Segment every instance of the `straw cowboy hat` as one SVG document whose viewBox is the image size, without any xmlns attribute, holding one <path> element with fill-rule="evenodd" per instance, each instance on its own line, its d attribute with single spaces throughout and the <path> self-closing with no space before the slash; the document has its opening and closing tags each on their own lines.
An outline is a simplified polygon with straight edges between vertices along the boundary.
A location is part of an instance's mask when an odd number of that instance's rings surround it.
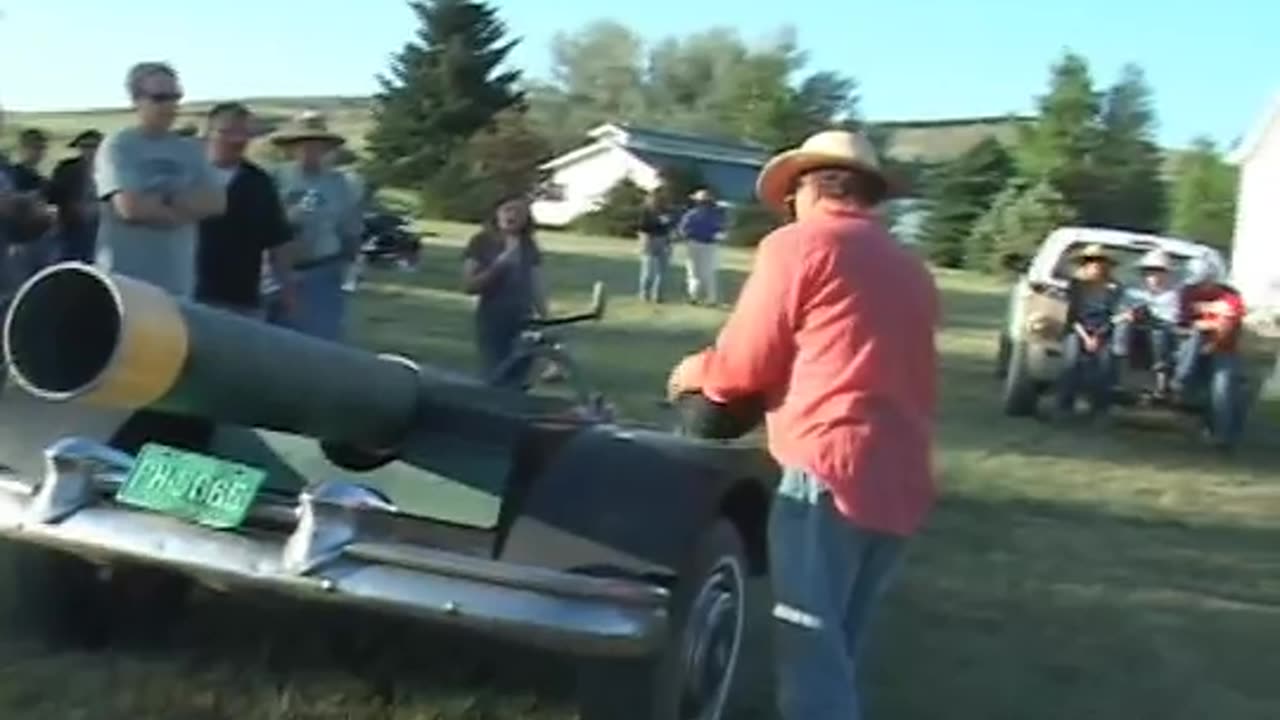
<svg viewBox="0 0 1280 720">
<path fill-rule="evenodd" d="M 1093 243 L 1080 250 L 1075 256 L 1078 263 L 1083 264 L 1090 261 L 1099 260 L 1109 264 L 1114 264 L 1114 260 L 1110 254 L 1103 245 L 1097 243 Z"/>
<path fill-rule="evenodd" d="M 310 140 L 327 142 L 339 147 L 346 143 L 345 138 L 329 130 L 324 116 L 314 111 L 306 111 L 296 117 L 274 134 L 271 139 L 274 145 L 282 146 Z"/>
<path fill-rule="evenodd" d="M 1173 264 L 1173 260 L 1169 253 L 1163 250 L 1156 249 L 1148 252 L 1139 260 L 1138 267 L 1141 270 L 1160 270 L 1167 271 L 1171 269 Z"/>
<path fill-rule="evenodd" d="M 890 191 L 890 181 L 883 171 L 875 149 L 863 134 L 845 130 L 829 130 L 812 135 L 798 147 L 778 154 L 765 165 L 757 180 L 757 195 L 765 206 L 779 212 L 786 212 L 788 198 L 794 193 L 796 183 L 800 176 L 810 171 L 827 168 L 839 168 L 863 173 L 878 183 L 877 199 L 883 199 Z"/>
</svg>

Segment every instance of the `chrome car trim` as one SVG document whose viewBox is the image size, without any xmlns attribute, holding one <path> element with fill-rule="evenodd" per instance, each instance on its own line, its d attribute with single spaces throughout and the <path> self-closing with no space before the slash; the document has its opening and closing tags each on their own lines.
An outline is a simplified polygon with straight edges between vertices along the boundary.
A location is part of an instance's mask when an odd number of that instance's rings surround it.
<svg viewBox="0 0 1280 720">
<path fill-rule="evenodd" d="M 221 531 L 113 503 L 109 494 L 126 479 L 133 458 L 106 446 L 69 437 L 50 445 L 46 453 L 46 475 L 35 484 L 8 477 L 0 485 L 0 536 L 68 552 L 102 563 L 133 562 L 171 569 L 220 588 L 250 587 L 276 591 L 304 598 L 367 608 L 466 628 L 520 642 L 581 655 L 623 657 L 650 654 L 663 642 L 667 624 L 667 589 L 638 580 L 591 577 L 575 573 L 525 566 L 360 535 L 361 512 L 387 512 L 387 504 L 372 491 L 334 479 L 301 492 L 297 505 L 286 505 L 283 498 L 261 497 L 250 517 L 285 525 L 277 533 L 249 525 L 242 531 Z"/>
</svg>

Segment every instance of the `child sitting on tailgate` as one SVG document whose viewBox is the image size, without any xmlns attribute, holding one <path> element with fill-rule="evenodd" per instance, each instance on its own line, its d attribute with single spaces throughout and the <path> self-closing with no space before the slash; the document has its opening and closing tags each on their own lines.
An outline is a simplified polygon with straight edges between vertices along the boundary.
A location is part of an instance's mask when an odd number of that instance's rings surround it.
<svg viewBox="0 0 1280 720">
<path fill-rule="evenodd" d="M 1091 414 L 1096 416 L 1106 411 L 1110 405 L 1114 367 L 1111 349 L 1112 319 L 1116 314 L 1121 292 L 1113 277 L 1114 260 L 1102 245 L 1091 244 L 1075 256 L 1078 266 L 1068 288 L 1068 303 L 1062 357 L 1063 369 L 1058 381 L 1057 406 L 1059 415 L 1066 417 L 1074 414 L 1077 396 L 1083 392 L 1090 398 Z"/>
<path fill-rule="evenodd" d="M 1124 308 L 1116 322 L 1113 338 L 1113 352 L 1120 367 L 1124 366 L 1123 359 L 1128 356 L 1134 331 L 1145 332 L 1149 338 L 1156 383 L 1155 392 L 1156 397 L 1165 397 L 1169 391 L 1177 338 L 1177 329 L 1182 319 L 1182 289 L 1171 274 L 1173 259 L 1167 252 L 1157 249 L 1149 252 L 1139 261 L 1138 268 L 1143 275 L 1142 286 L 1126 289 L 1122 302 Z"/>
</svg>

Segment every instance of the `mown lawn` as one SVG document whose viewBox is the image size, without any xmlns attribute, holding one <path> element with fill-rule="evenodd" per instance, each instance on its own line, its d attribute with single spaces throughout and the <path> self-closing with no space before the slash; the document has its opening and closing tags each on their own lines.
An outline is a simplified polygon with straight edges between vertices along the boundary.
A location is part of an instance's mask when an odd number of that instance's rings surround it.
<svg viewBox="0 0 1280 720">
<path fill-rule="evenodd" d="M 1000 415 L 990 370 L 1004 290 L 986 279 L 940 272 L 947 313 L 939 458 L 944 497 L 928 528 L 913 545 L 900 582 L 886 601 L 868 667 L 871 718 L 903 719 L 1256 718 L 1280 718 L 1274 651 L 1280 632 L 1280 456 L 1272 427 L 1255 426 L 1241 456 L 1228 461 L 1209 454 L 1178 430 L 1063 430 Z M 179 653 L 149 648 L 93 655 L 58 653 L 23 640 L 0 644 L 0 717 L 26 720 L 187 718 L 399 720 L 570 717 L 568 672 L 549 658 L 477 641 L 327 612 L 202 604 L 181 630 Z M 632 301 L 636 265 L 629 242 L 551 235 L 543 238 L 557 307 L 585 303 L 593 280 L 604 279 L 614 291 L 608 320 L 572 331 L 579 359 L 628 416 L 649 421 L 664 420 L 656 401 L 671 362 L 712 338 L 723 312 L 674 304 L 652 309 Z M 359 295 L 357 338 L 367 347 L 410 354 L 424 361 L 462 368 L 471 365 L 469 300 L 455 291 L 463 227 L 433 226 L 442 236 L 430 239 L 421 272 L 371 274 Z M 736 288 L 749 261 L 747 254 L 730 254 L 725 279 Z"/>
</svg>

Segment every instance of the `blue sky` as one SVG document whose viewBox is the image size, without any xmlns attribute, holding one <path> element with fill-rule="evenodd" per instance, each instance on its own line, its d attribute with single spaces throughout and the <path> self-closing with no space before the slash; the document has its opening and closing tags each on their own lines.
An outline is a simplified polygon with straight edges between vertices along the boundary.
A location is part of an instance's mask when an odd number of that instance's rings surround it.
<svg viewBox="0 0 1280 720">
<path fill-rule="evenodd" d="M 851 73 L 860 82 L 864 115 L 873 120 L 934 118 L 1028 111 L 1045 85 L 1048 65 L 1067 45 L 1088 56 L 1099 83 L 1109 82 L 1126 60 L 1143 64 L 1156 91 L 1162 143 L 1179 146 L 1200 132 L 1228 145 L 1246 132 L 1280 88 L 1280 3 L 1263 0 L 1076 0 L 1053 2 L 1038 0 L 791 0 L 754 5 L 738 0 L 651 0 L 610 6 L 597 0 L 509 0 L 497 3 L 513 34 L 524 39 L 512 60 L 531 74 L 545 75 L 553 33 L 608 15 L 654 38 L 720 25 L 734 25 L 746 38 L 758 38 L 785 24 L 793 24 L 815 67 Z M 17 110 L 122 105 L 122 75 L 132 61 L 152 57 L 176 63 L 191 97 L 367 93 L 375 87 L 374 77 L 412 31 L 412 15 L 402 0 L 231 0 L 186 3 L 173 0 L 0 0 L 0 104 Z"/>
</svg>

